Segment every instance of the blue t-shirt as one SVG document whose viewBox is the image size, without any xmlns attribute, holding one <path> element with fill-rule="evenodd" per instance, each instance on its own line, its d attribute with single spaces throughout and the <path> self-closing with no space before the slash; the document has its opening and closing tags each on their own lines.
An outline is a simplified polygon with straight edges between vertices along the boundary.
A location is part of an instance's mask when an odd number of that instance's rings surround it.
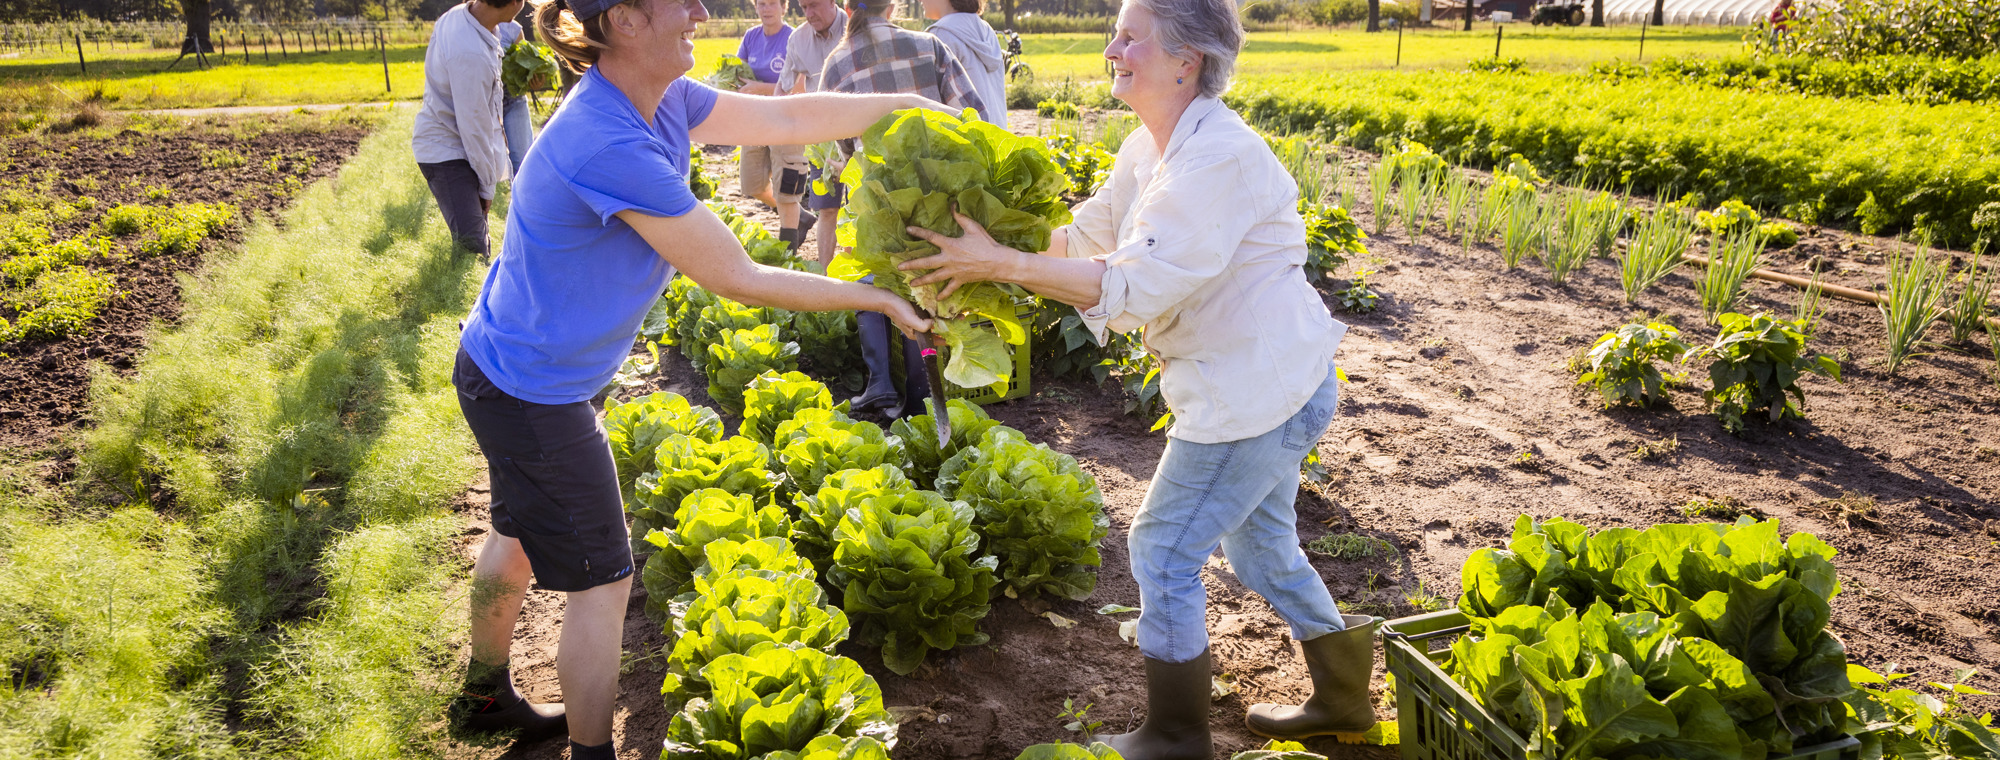
<svg viewBox="0 0 2000 760">
<path fill-rule="evenodd" d="M 767 36 L 760 25 L 747 31 L 741 41 L 737 55 L 754 71 L 757 81 L 768 84 L 777 82 L 779 73 L 783 68 L 785 54 L 789 38 L 793 31 L 793 27 L 781 25 L 780 32 Z"/>
<path fill-rule="evenodd" d="M 668 87 L 649 127 L 627 97 L 593 68 L 582 78 L 531 148 L 513 185 L 501 254 L 493 263 L 461 337 L 461 345 L 496 387 L 520 399 L 545 405 L 587 401 L 608 384 L 628 354 L 643 319 L 674 271 L 634 229 L 613 215 L 629 209 L 656 216 L 681 216 L 698 204 L 686 181 L 690 158 L 689 130 L 708 118 L 718 92 L 694 80 L 683 78 Z"/>
</svg>

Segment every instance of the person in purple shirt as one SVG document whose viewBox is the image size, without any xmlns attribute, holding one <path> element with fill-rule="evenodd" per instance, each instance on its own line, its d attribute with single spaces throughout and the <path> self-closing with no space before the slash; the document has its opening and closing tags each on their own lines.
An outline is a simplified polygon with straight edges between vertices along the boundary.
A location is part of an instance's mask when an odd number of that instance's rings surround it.
<svg viewBox="0 0 2000 760">
<path fill-rule="evenodd" d="M 796 249 L 815 219 L 809 214 L 802 214 L 801 204 L 807 181 L 803 172 L 786 170 L 780 154 L 784 146 L 746 146 L 740 146 L 739 189 L 741 195 L 754 198 L 777 210 L 780 216 L 780 237 Z M 754 4 L 761 25 L 745 32 L 736 54 L 754 71 L 755 81 L 741 83 L 737 92 L 766 96 L 775 95 L 779 72 L 784 68 L 786 50 L 793 28 L 784 23 L 785 0 L 756 0 Z"/>
</svg>

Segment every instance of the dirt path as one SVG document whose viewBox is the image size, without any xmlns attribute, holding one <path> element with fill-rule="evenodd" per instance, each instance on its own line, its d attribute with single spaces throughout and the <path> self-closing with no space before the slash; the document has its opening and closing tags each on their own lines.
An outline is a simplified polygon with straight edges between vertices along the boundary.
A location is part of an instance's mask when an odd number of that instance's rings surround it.
<svg viewBox="0 0 2000 760">
<path fill-rule="evenodd" d="M 1697 385 L 1673 389 L 1670 407 L 1604 412 L 1563 367 L 1568 358 L 1625 320 L 1660 313 L 1683 327 L 1692 343 L 1710 340 L 1685 270 L 1633 308 L 1622 303 L 1613 262 L 1595 260 L 1566 288 L 1553 287 L 1535 268 L 1502 273 L 1497 253 L 1389 234 L 1370 241 L 1383 308 L 1369 315 L 1334 314 L 1352 326 L 1339 355 L 1348 376 L 1338 417 L 1319 448 L 1333 479 L 1300 494 L 1300 534 L 1306 541 L 1334 532 L 1384 539 L 1395 551 L 1348 561 L 1314 554 L 1314 563 L 1346 610 L 1393 617 L 1415 613 L 1426 594 L 1450 605 L 1458 593 L 1458 567 L 1473 549 L 1504 543 L 1515 515 L 1564 516 L 1596 527 L 1692 521 L 1678 510 L 1692 498 L 1731 499 L 1835 545 L 1844 586 L 1832 623 L 1856 662 L 1878 668 L 1893 661 L 1929 680 L 1946 680 L 1954 667 L 1979 667 L 1987 689 L 2000 659 L 2000 574 L 1995 546 L 2000 527 L 2000 392 L 1983 376 L 1992 359 L 1942 350 L 1888 379 L 1880 373 L 1882 322 L 1872 307 L 1833 301 L 1814 349 L 1840 358 L 1848 382 L 1807 380 L 1810 420 L 1727 435 L 1703 409 Z M 1073 382 L 1039 383 L 1037 396 L 988 408 L 995 417 L 1076 458 L 1100 481 L 1113 525 L 1094 597 L 1046 608 L 1077 625 L 1062 630 L 1016 600 L 998 600 L 984 625 L 991 643 L 934 657 L 914 678 L 890 675 L 870 649 L 842 646 L 876 675 L 891 706 L 907 707 L 897 758 L 1011 758 L 1028 744 L 1074 738 L 1057 718 L 1065 699 L 1092 704 L 1089 716 L 1116 732 L 1135 722 L 1143 708 L 1139 654 L 1116 636 L 1117 621 L 1093 612 L 1105 603 L 1137 604 L 1123 537 L 1166 440 L 1123 409 L 1117 389 Z M 1309 690 L 1287 630 L 1217 556 L 1204 576 L 1217 667 L 1238 689 L 1212 705 L 1218 755 L 1260 745 L 1241 725 L 1243 710 L 1253 702 L 1298 700 Z M 624 678 L 617 725 L 622 759 L 655 758 L 669 720 L 658 695 L 661 674 L 639 660 Z M 516 671 L 531 698 L 558 700 L 553 663 L 560 597 L 534 590 L 517 642 Z M 1796 273 L 1815 254 L 1835 263 L 1834 280 L 1861 286 L 1880 276 L 1882 240 L 1817 232 L 1772 265 Z M 635 599 L 626 627 L 628 658 L 641 658 L 663 642 Z M 704 382 L 675 356 L 655 384 L 705 403 Z M 463 756 L 553 759 L 564 755 L 560 741 L 506 750 L 460 751 Z M 1754 283 L 1749 307 L 1789 312 L 1793 294 L 1767 283 Z M 1312 744 L 1333 758 L 1390 758 L 1394 749 Z M 734 170 L 711 157 L 725 197 L 745 209 L 758 205 L 734 196 Z M 1643 444 L 1663 452 L 1643 459 L 1634 455 Z M 483 511 L 466 515 L 483 532 Z"/>
<path fill-rule="evenodd" d="M 386 108 L 396 104 L 389 102 L 372 102 L 368 103 L 280 105 L 276 106 L 248 106 L 137 110 L 125 113 L 168 116 L 193 117 L 230 116 L 291 113 L 296 111 L 317 112 L 335 111 L 347 108 Z"/>
</svg>

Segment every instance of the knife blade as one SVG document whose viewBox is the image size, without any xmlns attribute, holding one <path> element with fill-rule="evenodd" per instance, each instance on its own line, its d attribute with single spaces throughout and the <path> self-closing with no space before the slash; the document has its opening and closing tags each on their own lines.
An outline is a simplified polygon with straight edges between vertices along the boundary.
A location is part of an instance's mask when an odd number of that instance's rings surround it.
<svg viewBox="0 0 2000 760">
<path fill-rule="evenodd" d="M 926 358 L 929 380 L 931 403 L 931 412 L 937 432 L 939 452 L 944 452 L 949 446 L 952 434 L 939 351 L 934 347 L 927 347 L 922 350 L 922 355 Z"/>
</svg>

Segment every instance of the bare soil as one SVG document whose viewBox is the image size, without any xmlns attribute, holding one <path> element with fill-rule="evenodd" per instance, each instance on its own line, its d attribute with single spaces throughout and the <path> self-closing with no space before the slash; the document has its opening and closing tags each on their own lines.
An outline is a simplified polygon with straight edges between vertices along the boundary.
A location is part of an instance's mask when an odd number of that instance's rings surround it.
<svg viewBox="0 0 2000 760">
<path fill-rule="evenodd" d="M 1685 269 L 1630 307 L 1623 302 L 1614 261 L 1594 260 L 1565 287 L 1552 286 L 1537 267 L 1504 272 L 1496 251 L 1389 232 L 1368 241 L 1382 306 L 1370 314 L 1343 313 L 1328 289 L 1328 308 L 1351 327 L 1338 357 L 1348 377 L 1339 414 L 1318 448 L 1332 478 L 1301 491 L 1300 539 L 1347 533 L 1382 539 L 1395 550 L 1347 561 L 1313 553 L 1313 562 L 1344 609 L 1392 618 L 1419 612 L 1429 596 L 1449 607 L 1459 591 L 1458 567 L 1474 549 L 1504 544 L 1516 516 L 1565 517 L 1594 527 L 1699 521 L 1681 511 L 1693 498 L 1709 499 L 1819 535 L 1838 549 L 1843 592 L 1834 602 L 1834 627 L 1856 662 L 1879 669 L 1892 662 L 1926 680 L 1948 680 L 1953 668 L 1979 668 L 1976 684 L 1993 690 L 2000 646 L 2000 389 L 1988 378 L 1994 362 L 1987 346 L 1943 347 L 1886 377 L 1881 320 L 1874 307 L 1833 300 L 1812 349 L 1839 358 L 1846 382 L 1807 378 L 1808 419 L 1727 434 L 1701 403 L 1705 364 L 1655 408 L 1604 410 L 1566 367 L 1570 359 L 1619 323 L 1648 316 L 1670 320 L 1695 344 L 1712 340 Z M 905 707 L 897 758 L 1011 758 L 1028 744 L 1075 739 L 1057 715 L 1071 698 L 1109 731 L 1124 731 L 1144 716 L 1141 657 L 1095 609 L 1110 603 L 1138 605 L 1123 539 L 1166 441 L 1143 420 L 1125 415 L 1115 386 L 1038 381 L 1036 396 L 987 408 L 994 417 L 1077 459 L 1099 480 L 1112 521 L 1097 590 L 1089 600 L 1038 606 L 998 599 L 984 625 L 990 644 L 935 655 L 912 678 L 890 674 L 873 651 L 851 643 L 841 648 L 875 674 L 891 707 Z M 1217 555 L 1204 576 L 1217 674 L 1233 680 L 1236 692 L 1214 700 L 1211 716 L 1219 756 L 1262 744 L 1241 725 L 1249 704 L 1301 700 L 1310 686 L 1287 629 Z M 647 659 L 664 641 L 635 594 L 625 632 L 631 671 L 623 678 L 617 730 L 621 758 L 656 757 L 669 719 L 658 694 L 661 675 Z M 1800 274 L 1818 256 L 1829 281 L 1866 289 L 1882 279 L 1882 253 L 1892 242 L 1813 228 L 1796 248 L 1772 256 L 1771 268 Z M 515 673 L 531 699 L 560 700 L 554 666 L 561 597 L 536 589 L 516 638 Z M 706 403 L 705 382 L 676 356 L 651 385 Z M 1754 280 L 1747 308 L 1790 313 L 1795 292 Z M 552 741 L 505 751 L 462 748 L 467 757 L 559 758 L 565 745 Z M 733 167 L 711 156 L 725 198 L 775 227 L 774 217 L 735 193 Z M 1308 744 L 1333 758 L 1389 758 L 1394 749 Z M 467 515 L 473 535 L 484 532 L 483 491 L 475 488 Z M 1980 698 L 1974 709 L 2000 709 L 2000 698 Z M 1076 623 L 1059 629 L 1044 611 Z"/>
<path fill-rule="evenodd" d="M 46 184 L 45 196 L 66 204 L 86 195 L 98 201 L 94 211 L 82 213 L 54 230 L 57 241 L 87 231 L 106 212 L 119 204 L 232 203 L 248 218 L 274 215 L 290 201 L 292 190 L 334 173 L 368 132 L 365 124 L 349 118 L 270 116 L 241 119 L 170 119 L 162 117 L 111 117 L 140 129 L 108 127 L 79 133 L 14 136 L 0 142 L 0 185 L 29 192 Z M 152 327 L 177 321 L 181 306 L 181 276 L 199 267 L 206 256 L 240 240 L 244 227 L 240 220 L 190 254 L 148 257 L 131 248 L 132 240 L 115 242 L 113 254 L 85 264 L 116 275 L 116 293 L 86 333 L 59 340 L 20 339 L 0 346 L 0 448 L 11 449 L 45 444 L 79 422 L 86 412 L 91 366 L 98 363 L 116 372 L 129 372 Z M 226 150 L 242 156 L 242 166 L 221 168 L 203 164 L 204 153 Z M 148 188 L 165 188 L 165 198 L 149 198 Z M 0 305 L 0 318 L 17 316 Z M 277 171 L 265 164 L 280 157 Z"/>
</svg>

